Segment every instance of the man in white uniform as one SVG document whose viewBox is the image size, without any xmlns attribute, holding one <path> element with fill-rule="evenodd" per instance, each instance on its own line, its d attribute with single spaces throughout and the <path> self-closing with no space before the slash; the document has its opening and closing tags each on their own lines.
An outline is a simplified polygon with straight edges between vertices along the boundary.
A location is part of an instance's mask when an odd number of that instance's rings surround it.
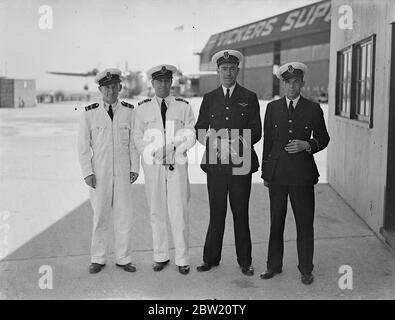
<svg viewBox="0 0 395 320">
<path fill-rule="evenodd" d="M 108 249 L 110 230 L 113 221 L 115 237 L 115 251 L 116 265 L 129 272 L 136 272 L 136 267 L 132 264 L 131 253 L 131 240 L 133 209 L 132 196 L 132 184 L 136 181 L 139 171 L 139 156 L 134 144 L 132 136 L 134 117 L 133 105 L 118 100 L 118 95 L 122 87 L 120 81 L 121 70 L 116 69 L 107 69 L 95 76 L 95 81 L 99 86 L 99 90 L 102 94 L 103 101 L 86 106 L 82 115 L 78 139 L 78 153 L 84 179 L 89 188 L 91 202 L 93 209 L 93 225 L 91 249 L 91 263 L 89 267 L 89 273 L 99 273 L 106 263 L 106 256 Z"/>
<path fill-rule="evenodd" d="M 134 138 L 136 146 L 142 158 L 142 163 L 144 171 L 147 201 L 150 209 L 153 238 L 154 263 L 153 271 L 161 271 L 169 261 L 169 252 L 166 216 L 169 216 L 175 248 L 175 262 L 181 274 L 188 274 L 190 269 L 189 264 L 189 253 L 188 242 L 189 238 L 188 205 L 190 194 L 186 153 L 195 143 L 195 135 L 194 128 L 195 120 L 193 112 L 188 102 L 180 98 L 176 98 L 170 95 L 173 74 L 177 69 L 171 65 L 161 65 L 150 69 L 147 73 L 148 77 L 152 79 L 152 84 L 155 91 L 155 97 L 140 102 L 135 112 Z"/>
</svg>

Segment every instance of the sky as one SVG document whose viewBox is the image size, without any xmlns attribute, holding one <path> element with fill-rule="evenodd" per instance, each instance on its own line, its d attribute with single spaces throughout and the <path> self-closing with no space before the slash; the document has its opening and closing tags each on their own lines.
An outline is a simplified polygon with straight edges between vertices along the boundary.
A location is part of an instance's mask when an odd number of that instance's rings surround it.
<svg viewBox="0 0 395 320">
<path fill-rule="evenodd" d="M 81 91 L 85 83 L 84 78 L 50 75 L 45 71 L 78 72 L 86 72 L 95 68 L 117 67 L 124 70 L 126 62 L 130 71 L 145 71 L 158 64 L 173 64 L 185 72 L 195 72 L 199 70 L 199 56 L 193 53 L 200 52 L 211 35 L 316 2 L 316 0 L 128 0 L 0 0 L 0 75 L 13 78 L 36 79 L 37 89 Z M 90 88 L 95 87 L 91 77 L 87 82 Z M 49 13 L 48 7 L 52 12 L 52 26 Z"/>
</svg>

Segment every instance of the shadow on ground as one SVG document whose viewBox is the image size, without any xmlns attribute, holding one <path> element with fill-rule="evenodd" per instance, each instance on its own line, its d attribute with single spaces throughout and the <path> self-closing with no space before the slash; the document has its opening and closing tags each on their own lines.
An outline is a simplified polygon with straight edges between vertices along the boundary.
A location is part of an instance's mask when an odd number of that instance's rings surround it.
<svg viewBox="0 0 395 320">
<path fill-rule="evenodd" d="M 7 256 L 4 260 L 34 259 L 80 255 L 89 255 L 92 221 L 92 208 L 88 200 L 79 206 L 25 244 Z M 351 209 L 344 210 L 344 203 L 328 185 L 318 185 L 316 189 L 316 196 L 317 200 L 315 224 L 315 238 L 336 238 L 366 235 L 372 235 L 372 233 L 360 219 L 354 215 Z M 203 247 L 208 221 L 208 201 L 206 185 L 191 185 L 190 218 L 190 247 Z M 250 205 L 250 224 L 253 243 L 266 243 L 268 238 L 269 224 L 269 203 L 267 189 L 261 184 L 253 184 Z M 152 251 L 152 240 L 148 209 L 145 198 L 144 185 L 136 185 L 134 196 L 136 205 L 133 241 L 134 251 Z M 296 239 L 294 219 L 290 206 L 289 209 L 285 234 L 285 241 L 291 241 Z M 224 239 L 225 246 L 234 244 L 232 214 L 228 209 L 226 229 Z"/>
</svg>

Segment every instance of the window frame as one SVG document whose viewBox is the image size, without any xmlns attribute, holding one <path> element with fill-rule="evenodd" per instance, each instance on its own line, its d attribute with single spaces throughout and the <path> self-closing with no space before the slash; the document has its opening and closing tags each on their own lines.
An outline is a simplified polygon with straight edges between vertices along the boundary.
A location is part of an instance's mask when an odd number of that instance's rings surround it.
<svg viewBox="0 0 395 320">
<path fill-rule="evenodd" d="M 373 127 L 374 93 L 376 43 L 376 34 L 372 34 L 372 35 L 342 49 L 337 52 L 337 64 L 336 87 L 336 102 L 335 115 L 341 117 L 365 123 L 371 128 Z M 351 77 L 344 80 L 344 57 L 346 52 L 351 54 Z M 350 94 L 349 105 L 344 108 L 344 97 L 343 93 L 344 87 L 344 83 L 348 83 L 350 80 Z M 361 113 L 360 103 L 362 102 L 360 84 L 363 80 L 364 94 L 364 106 Z M 370 85 L 370 104 L 368 107 L 366 89 Z M 364 62 L 361 64 L 361 59 L 365 47 L 366 51 Z M 370 70 L 367 70 L 368 64 L 368 58 L 370 58 Z M 370 71 L 370 84 L 368 81 L 368 71 Z M 364 76 L 361 76 L 361 71 L 364 66 Z M 370 56 L 368 55 L 369 45 L 371 49 Z M 370 110 L 366 113 L 366 106 Z"/>
<path fill-rule="evenodd" d="M 345 117 L 350 118 L 351 96 L 351 86 L 352 80 L 351 78 L 352 72 L 349 79 L 346 75 L 346 79 L 344 79 L 344 65 L 345 67 L 344 61 L 348 59 L 345 58 L 345 53 L 352 55 L 352 46 L 349 46 L 337 52 L 337 62 L 338 60 L 337 69 L 337 78 L 336 83 L 337 81 L 336 104 L 336 114 Z M 346 83 L 346 88 L 349 81 L 350 84 L 349 101 L 348 107 L 343 105 L 344 101 L 343 95 L 344 89 L 344 83 Z M 352 58 L 351 61 L 352 63 Z M 348 63 L 347 66 L 348 68 Z M 347 102 L 347 97 L 346 100 Z"/>
</svg>

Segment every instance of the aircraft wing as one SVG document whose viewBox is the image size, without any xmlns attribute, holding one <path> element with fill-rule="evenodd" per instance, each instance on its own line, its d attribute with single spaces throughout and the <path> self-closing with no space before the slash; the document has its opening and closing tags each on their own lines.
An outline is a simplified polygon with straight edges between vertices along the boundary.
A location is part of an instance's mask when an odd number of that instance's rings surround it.
<svg viewBox="0 0 395 320">
<path fill-rule="evenodd" d="M 91 72 L 83 73 L 61 72 L 59 72 L 47 71 L 47 73 L 57 75 L 70 76 L 83 77 L 94 76 L 96 75 Z"/>
</svg>

